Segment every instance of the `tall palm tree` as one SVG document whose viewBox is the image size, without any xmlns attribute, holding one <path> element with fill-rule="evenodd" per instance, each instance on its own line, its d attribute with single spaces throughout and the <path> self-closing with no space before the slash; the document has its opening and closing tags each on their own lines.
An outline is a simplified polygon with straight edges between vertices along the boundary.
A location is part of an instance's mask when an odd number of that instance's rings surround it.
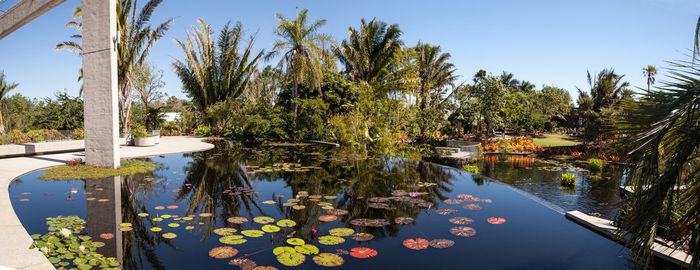
<svg viewBox="0 0 700 270">
<path fill-rule="evenodd" d="M 345 67 L 347 73 L 351 80 L 358 81 L 362 80 L 372 85 L 380 81 L 389 74 L 388 68 L 392 63 L 395 54 L 400 50 L 403 43 L 400 39 L 402 32 L 397 24 L 389 26 L 384 22 L 373 19 L 368 23 L 362 18 L 359 31 L 351 27 L 349 29 L 350 36 L 348 40 L 343 40 L 339 47 L 334 48 L 334 53 Z"/>
<path fill-rule="evenodd" d="M 298 89 L 300 84 L 304 84 L 321 92 L 320 84 L 323 77 L 323 64 L 324 54 L 328 53 L 322 49 L 323 42 L 332 42 L 332 39 L 327 35 L 319 32 L 319 30 L 327 21 L 324 19 L 309 22 L 308 13 L 308 8 L 298 12 L 294 20 L 287 18 L 279 12 L 276 16 L 279 22 L 278 26 L 273 32 L 279 39 L 274 42 L 272 51 L 265 56 L 267 60 L 271 59 L 281 54 L 282 56 L 278 64 L 279 68 L 284 70 L 284 75 L 292 81 L 292 96 L 291 109 L 294 115 L 292 129 L 296 131 L 297 105 L 295 101 L 298 96 Z"/>
<path fill-rule="evenodd" d="M 176 59 L 172 66 L 183 83 L 183 89 L 192 100 L 195 105 L 202 111 L 214 104 L 221 101 L 237 98 L 243 93 L 256 70 L 258 61 L 263 55 L 262 50 L 257 53 L 253 52 L 254 37 L 251 37 L 243 52 L 239 52 L 239 44 L 242 44 L 243 33 L 241 22 L 232 27 L 227 23 L 221 31 L 217 40 L 212 39 L 212 28 L 202 19 L 198 19 L 199 29 L 193 27 L 192 33 L 188 31 L 186 41 L 176 40 L 184 55 L 184 61 Z"/>
<path fill-rule="evenodd" d="M 71 27 L 76 28 L 76 30 L 81 33 L 70 36 L 70 38 L 78 40 L 82 40 L 82 10 L 80 6 L 73 9 L 73 20 L 66 23 L 65 27 Z M 60 43 L 55 46 L 55 50 L 64 50 L 70 52 L 75 53 L 82 56 L 82 47 L 79 41 L 74 41 L 68 40 Z M 83 71 L 82 66 L 79 70 L 78 81 L 79 83 L 83 78 Z M 81 97 L 84 89 L 82 83 L 81 85 L 78 97 Z"/>
<path fill-rule="evenodd" d="M 508 73 L 510 72 L 503 71 L 502 75 L 500 77 L 501 81 L 503 85 L 510 89 L 518 89 L 518 85 L 520 84 L 519 80 L 515 79 L 513 73 Z"/>
<path fill-rule="evenodd" d="M 131 93 L 133 88 L 132 73 L 133 69 L 138 65 L 143 64 L 155 43 L 165 35 L 174 19 L 172 17 L 154 28 L 149 25 L 151 17 L 157 6 L 161 4 L 163 0 L 149 0 L 141 9 L 137 15 L 137 0 L 121 0 L 117 2 L 117 22 L 119 38 L 117 59 L 118 63 L 118 93 L 120 112 L 120 118 L 122 125 L 122 134 L 128 133 L 129 127 L 129 120 L 131 109 Z"/>
<path fill-rule="evenodd" d="M 651 90 L 650 87 L 655 81 L 655 77 L 658 73 L 658 72 L 655 66 L 651 65 L 648 65 L 648 66 L 642 69 L 644 76 L 647 77 L 647 81 L 648 89 L 646 90 L 650 91 Z"/>
<path fill-rule="evenodd" d="M 622 99 L 622 95 L 629 86 L 629 83 L 623 81 L 624 75 L 616 74 L 613 69 L 604 69 L 598 73 L 594 78 L 589 71 L 587 74 L 587 80 L 590 87 L 589 93 L 585 93 L 580 89 L 577 88 L 580 94 L 579 105 L 583 111 L 585 126 L 586 137 L 597 139 L 601 144 L 602 126 L 602 121 L 606 119 L 610 116 L 611 110 L 618 106 Z"/>
<path fill-rule="evenodd" d="M 18 86 L 18 83 L 10 83 L 6 81 L 6 77 L 4 73 L 5 72 L 0 71 L 0 101 L 2 101 L 8 92 L 12 90 Z M 0 135 L 4 135 L 5 134 L 4 123 L 2 117 L 2 113 L 0 110 Z"/>
<path fill-rule="evenodd" d="M 528 81 L 520 81 L 518 88 L 519 89 L 524 92 L 529 93 L 533 91 L 536 87 L 535 85 Z"/>
<path fill-rule="evenodd" d="M 448 85 L 452 85 L 457 76 L 455 73 L 456 69 L 454 65 L 448 62 L 451 56 L 449 53 L 441 53 L 441 49 L 440 46 L 433 46 L 429 44 L 423 44 L 419 42 L 416 48 L 418 70 L 418 77 L 420 78 L 419 93 L 419 105 L 421 109 L 426 109 L 430 102 L 432 92 L 436 90 L 441 90 Z"/>
</svg>

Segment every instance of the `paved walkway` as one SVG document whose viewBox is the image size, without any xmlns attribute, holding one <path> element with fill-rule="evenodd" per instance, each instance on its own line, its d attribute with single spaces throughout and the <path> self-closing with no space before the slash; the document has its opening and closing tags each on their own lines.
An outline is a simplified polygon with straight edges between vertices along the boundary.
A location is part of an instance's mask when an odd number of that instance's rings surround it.
<svg viewBox="0 0 700 270">
<path fill-rule="evenodd" d="M 24 157 L 0 159 L 0 270 L 4 266 L 24 270 L 45 270 L 54 268 L 39 251 L 27 249 L 33 241 L 20 222 L 12 207 L 9 192 L 9 184 L 16 178 L 29 172 L 53 166 L 62 165 L 65 161 L 84 156 L 82 152 L 69 153 Z M 213 148 L 212 144 L 202 142 L 203 137 L 162 137 L 159 144 L 153 147 L 138 147 L 122 146 L 120 150 L 121 158 L 127 158 L 144 157 L 189 152 L 203 151 Z"/>
</svg>

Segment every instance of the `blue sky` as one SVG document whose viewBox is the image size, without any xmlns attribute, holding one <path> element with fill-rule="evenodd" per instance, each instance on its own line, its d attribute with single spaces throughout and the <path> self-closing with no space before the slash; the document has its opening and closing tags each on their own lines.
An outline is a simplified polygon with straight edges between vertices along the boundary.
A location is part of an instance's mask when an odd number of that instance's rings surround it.
<svg viewBox="0 0 700 270">
<path fill-rule="evenodd" d="M 255 43 L 256 49 L 269 49 L 275 39 L 272 32 L 277 23 L 274 15 L 279 12 L 293 18 L 296 8 L 308 8 L 312 19 L 324 18 L 329 22 L 321 29 L 339 41 L 346 38 L 348 27 L 358 27 L 361 18 L 376 18 L 391 24 L 399 24 L 404 33 L 402 38 L 407 45 L 414 45 L 419 41 L 442 46 L 443 51 L 451 53 L 453 63 L 458 67 L 459 81 L 471 80 L 473 74 L 482 68 L 496 75 L 504 71 L 513 72 L 517 79 L 527 80 L 540 87 L 544 84 L 565 88 L 577 97 L 576 86 L 586 89 L 586 70 L 594 72 L 611 66 L 634 86 L 646 87 L 646 81 L 640 69 L 649 64 L 664 67 L 664 60 L 684 59 L 686 50 L 692 46 L 694 27 L 700 13 L 700 0 L 599 0 L 577 1 L 545 0 L 414 1 L 362 0 L 347 1 L 333 0 L 288 0 L 266 1 L 218 0 L 195 1 L 165 0 L 153 16 L 153 22 L 159 23 L 170 17 L 177 18 L 169 33 L 153 49 L 149 60 L 165 73 L 166 88 L 162 90 L 168 94 L 182 97 L 181 84 L 171 68 L 172 58 L 181 58 L 181 52 L 174 43 L 174 39 L 182 39 L 198 18 L 203 18 L 218 31 L 226 21 L 241 21 L 248 34 L 258 33 Z M 63 25 L 70 19 L 73 8 L 80 4 L 80 0 L 68 0 L 62 4 L 0 41 L 0 70 L 4 70 L 9 80 L 21 84 L 13 93 L 40 98 L 51 96 L 57 91 L 65 91 L 75 96 L 78 92 L 77 72 L 81 65 L 81 57 L 64 51 L 55 51 L 54 46 L 77 32 Z M 0 10 L 5 10 L 18 0 L 10 0 L 0 6 Z"/>
</svg>

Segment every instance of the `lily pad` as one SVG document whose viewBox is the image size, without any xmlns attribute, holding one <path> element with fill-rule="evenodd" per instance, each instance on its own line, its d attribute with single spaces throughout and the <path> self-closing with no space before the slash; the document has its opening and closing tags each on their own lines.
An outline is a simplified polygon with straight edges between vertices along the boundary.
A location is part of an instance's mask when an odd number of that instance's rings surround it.
<svg viewBox="0 0 700 270">
<path fill-rule="evenodd" d="M 414 222 L 414 219 L 410 217 L 398 217 L 393 221 L 397 224 L 410 224 Z"/>
<path fill-rule="evenodd" d="M 296 252 L 295 248 L 287 246 L 281 246 L 273 249 L 273 253 L 274 255 L 278 255 L 285 252 L 294 253 Z"/>
<path fill-rule="evenodd" d="M 273 218 L 265 216 L 258 216 L 253 219 L 254 222 L 261 224 L 266 224 L 271 223 L 275 221 Z"/>
<path fill-rule="evenodd" d="M 189 216 L 185 217 L 182 217 L 181 219 L 186 221 L 193 220 L 193 217 Z"/>
<path fill-rule="evenodd" d="M 174 233 L 165 233 L 161 236 L 164 238 L 169 239 L 173 239 L 177 237 L 178 236 Z"/>
<path fill-rule="evenodd" d="M 119 230 L 123 232 L 125 232 L 132 231 L 133 229 L 133 227 L 123 226 L 125 227 L 120 227 Z"/>
<path fill-rule="evenodd" d="M 332 215 L 322 215 L 318 217 L 318 220 L 325 222 L 330 222 L 334 221 L 338 219 L 338 216 Z"/>
<path fill-rule="evenodd" d="M 230 217 L 226 220 L 230 223 L 238 224 L 242 224 L 249 221 L 247 218 L 243 217 Z"/>
<path fill-rule="evenodd" d="M 300 245 L 304 245 L 305 243 L 306 242 L 302 239 L 298 238 L 288 238 L 286 242 L 291 245 L 296 245 L 294 246 Z"/>
<path fill-rule="evenodd" d="M 349 228 L 334 228 L 329 230 L 329 234 L 330 234 L 333 236 L 337 236 L 342 237 L 349 236 L 355 233 L 355 232 L 353 229 Z"/>
<path fill-rule="evenodd" d="M 152 219 L 154 220 L 153 221 L 159 222 L 164 220 L 162 219 L 164 218 L 157 217 Z"/>
<path fill-rule="evenodd" d="M 297 266 L 301 264 L 305 261 L 305 256 L 302 254 L 294 252 L 295 253 L 285 252 L 284 252 L 278 255 L 277 256 L 277 260 L 282 264 L 286 266 L 291 266 L 289 267 Z"/>
<path fill-rule="evenodd" d="M 361 218 L 359 219 L 355 219 L 350 221 L 351 224 L 356 226 L 375 227 L 380 227 L 390 225 L 390 222 L 384 219 L 369 219 Z"/>
<path fill-rule="evenodd" d="M 318 242 L 321 244 L 326 245 L 335 245 L 340 244 L 345 242 L 345 239 L 337 236 L 328 235 L 326 236 L 322 236 L 318 238 Z"/>
<path fill-rule="evenodd" d="M 338 197 L 334 195 L 330 195 L 328 196 L 324 196 L 324 199 L 328 200 L 332 200 L 337 198 Z"/>
<path fill-rule="evenodd" d="M 254 237 L 252 238 L 260 237 L 264 235 L 264 232 L 259 230 L 244 230 L 240 233 L 248 237 Z"/>
<path fill-rule="evenodd" d="M 435 239 L 429 242 L 430 246 L 434 248 L 440 248 L 438 249 L 447 248 L 453 246 L 455 242 L 451 240 L 447 239 Z"/>
<path fill-rule="evenodd" d="M 169 209 L 173 210 L 171 209 L 176 209 L 180 207 L 176 205 L 170 205 L 165 208 Z"/>
<path fill-rule="evenodd" d="M 307 255 L 312 255 L 317 254 L 321 251 L 318 248 L 318 247 L 312 245 L 306 244 L 302 245 L 298 245 L 293 248 L 297 251 L 296 252 Z"/>
<path fill-rule="evenodd" d="M 158 227 L 153 227 L 149 229 L 154 232 L 158 232 L 162 231 L 162 228 Z"/>
<path fill-rule="evenodd" d="M 506 220 L 505 218 L 497 217 L 492 217 L 487 219 L 487 222 L 491 224 L 502 224 L 506 222 Z"/>
<path fill-rule="evenodd" d="M 248 259 L 234 259 L 230 261 L 229 260 L 229 264 L 238 266 L 243 270 L 250 270 L 254 269 L 257 265 L 255 261 Z"/>
<path fill-rule="evenodd" d="M 157 206 L 153 208 L 156 210 L 163 210 L 166 208 L 163 206 Z"/>
<path fill-rule="evenodd" d="M 212 213 L 208 213 L 204 212 L 206 213 L 200 213 L 199 216 L 202 217 L 211 217 L 212 215 Z"/>
<path fill-rule="evenodd" d="M 222 259 L 230 258 L 238 254 L 238 250 L 234 248 L 227 246 L 221 246 L 223 247 L 218 247 L 214 248 L 209 251 L 209 256 L 213 258 Z"/>
<path fill-rule="evenodd" d="M 475 204 L 465 204 L 467 205 L 463 205 L 462 208 L 469 210 L 479 210 L 483 208 L 481 205 Z"/>
<path fill-rule="evenodd" d="M 330 253 L 320 253 L 312 258 L 314 262 L 318 265 L 328 267 L 333 267 L 342 265 L 344 263 L 344 259 L 340 256 L 336 254 Z"/>
<path fill-rule="evenodd" d="M 449 215 L 457 213 L 459 211 L 456 209 L 440 209 L 436 210 L 436 213 L 440 215 Z"/>
<path fill-rule="evenodd" d="M 110 233 L 102 233 L 104 234 L 100 234 L 99 237 L 103 239 L 107 239 L 106 240 L 114 238 L 114 234 Z"/>
<path fill-rule="evenodd" d="M 306 206 L 302 205 L 296 205 L 292 206 L 293 209 L 298 210 L 302 210 L 306 208 Z"/>
<path fill-rule="evenodd" d="M 373 239 L 375 237 L 371 234 L 367 233 L 355 233 L 352 238 L 355 240 L 360 241 L 368 241 Z"/>
<path fill-rule="evenodd" d="M 408 239 L 404 241 L 403 240 L 403 245 L 409 249 L 418 250 L 426 249 L 429 245 L 429 241 L 425 239 L 421 238 L 418 238 L 414 239 Z"/>
<path fill-rule="evenodd" d="M 181 225 L 178 223 L 169 223 L 168 226 L 174 228 L 178 227 Z"/>
<path fill-rule="evenodd" d="M 491 203 L 494 202 L 490 199 L 482 199 L 479 201 L 486 203 Z"/>
<path fill-rule="evenodd" d="M 386 202 L 390 200 L 390 198 L 384 197 L 373 197 L 366 199 L 370 202 L 375 203 L 382 203 Z"/>
<path fill-rule="evenodd" d="M 216 228 L 218 229 L 214 229 L 213 232 L 214 233 L 221 236 L 226 236 L 235 235 L 233 234 L 237 232 L 237 230 L 233 228 Z"/>
<path fill-rule="evenodd" d="M 450 233 L 451 233 L 454 235 L 464 237 L 470 237 L 475 235 L 476 234 L 476 230 L 470 227 L 462 226 L 457 226 L 459 227 L 454 227 L 450 229 Z"/>
<path fill-rule="evenodd" d="M 120 223 L 119 226 L 122 227 L 131 227 L 134 225 L 131 223 Z"/>
<path fill-rule="evenodd" d="M 369 248 L 363 247 L 355 247 L 357 248 L 352 248 L 350 251 L 350 256 L 357 258 L 368 258 L 376 256 L 378 254 L 377 251 Z"/>
<path fill-rule="evenodd" d="M 137 215 L 140 217 L 145 217 L 150 215 L 147 213 L 138 213 Z"/>
<path fill-rule="evenodd" d="M 296 225 L 296 222 L 292 220 L 286 219 L 281 219 L 283 220 L 279 220 L 276 224 L 281 227 L 292 227 Z"/>
<path fill-rule="evenodd" d="M 447 199 L 443 201 L 444 203 L 452 205 L 456 204 L 460 204 L 464 202 L 463 200 L 459 199 Z"/>
<path fill-rule="evenodd" d="M 258 266 L 251 269 L 252 270 L 278 270 L 278 268 L 271 266 Z"/>
<path fill-rule="evenodd" d="M 164 219 L 167 219 L 173 217 L 171 215 L 166 214 L 159 216 Z"/>
<path fill-rule="evenodd" d="M 368 207 L 376 209 L 382 209 L 389 208 L 389 205 L 385 203 L 370 203 L 369 202 Z"/>
<path fill-rule="evenodd" d="M 219 241 L 220 242 L 226 244 L 236 245 L 245 243 L 247 240 L 242 238 L 244 237 L 240 235 L 232 235 L 230 236 L 225 236 L 220 238 Z"/>
<path fill-rule="evenodd" d="M 260 229 L 265 232 L 271 233 L 280 231 L 280 227 L 273 225 L 265 225 Z"/>
<path fill-rule="evenodd" d="M 465 217 L 452 217 L 454 218 L 450 218 L 449 221 L 454 224 L 462 225 L 466 225 L 471 224 L 475 221 L 473 219 Z"/>
<path fill-rule="evenodd" d="M 196 227 L 192 226 L 186 226 L 185 229 L 188 230 L 192 230 Z"/>
<path fill-rule="evenodd" d="M 344 209 L 328 209 L 326 212 L 327 214 L 332 215 L 345 215 L 349 213 L 350 212 Z"/>
</svg>

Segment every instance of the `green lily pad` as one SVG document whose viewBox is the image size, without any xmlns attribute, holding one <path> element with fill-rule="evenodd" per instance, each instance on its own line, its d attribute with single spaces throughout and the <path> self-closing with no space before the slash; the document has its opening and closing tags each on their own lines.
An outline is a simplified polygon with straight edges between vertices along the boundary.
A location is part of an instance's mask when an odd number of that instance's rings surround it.
<svg viewBox="0 0 700 270">
<path fill-rule="evenodd" d="M 298 245 L 293 248 L 297 251 L 296 252 L 307 255 L 311 255 L 318 254 L 320 251 L 318 247 L 312 245 L 306 244 L 302 245 Z"/>
<path fill-rule="evenodd" d="M 162 231 L 162 228 L 158 227 L 153 227 L 149 229 L 154 232 L 158 232 Z"/>
<path fill-rule="evenodd" d="M 147 213 L 138 213 L 137 215 L 140 217 L 146 217 L 150 215 Z"/>
<path fill-rule="evenodd" d="M 166 215 L 161 215 L 160 217 L 164 219 L 167 219 L 173 217 L 170 215 L 164 214 Z"/>
<path fill-rule="evenodd" d="M 153 217 L 153 221 L 159 222 L 163 220 L 162 218 L 158 217 L 154 218 Z"/>
<path fill-rule="evenodd" d="M 213 232 L 214 233 L 221 236 L 228 236 L 232 235 L 237 232 L 237 230 L 233 228 L 216 228 L 218 229 L 214 229 Z"/>
<path fill-rule="evenodd" d="M 181 225 L 178 223 L 169 223 L 168 226 L 174 228 L 178 227 Z"/>
<path fill-rule="evenodd" d="M 188 230 L 192 230 L 196 227 L 192 226 L 186 226 L 185 229 Z"/>
<path fill-rule="evenodd" d="M 120 223 L 119 226 L 122 227 L 132 227 L 132 223 Z"/>
<path fill-rule="evenodd" d="M 254 237 L 252 238 L 259 237 L 260 237 L 264 235 L 264 232 L 259 230 L 244 230 L 240 233 L 248 237 Z"/>
<path fill-rule="evenodd" d="M 289 267 L 297 266 L 303 263 L 304 262 L 306 257 L 303 254 L 297 253 L 284 252 L 278 255 L 277 256 L 277 260 L 282 264 L 286 266 L 291 266 Z"/>
<path fill-rule="evenodd" d="M 293 209 L 298 210 L 302 210 L 306 208 L 306 206 L 302 205 L 296 205 L 292 206 Z"/>
<path fill-rule="evenodd" d="M 253 221 L 260 224 L 266 224 L 271 223 L 275 221 L 273 218 L 265 216 L 254 217 Z"/>
<path fill-rule="evenodd" d="M 342 265 L 344 263 L 344 259 L 340 256 L 336 254 L 330 253 L 320 253 L 312 258 L 314 262 L 318 265 L 328 267 L 333 267 Z"/>
<path fill-rule="evenodd" d="M 336 228 L 329 230 L 329 234 L 333 235 L 334 236 L 344 237 L 345 236 L 349 236 L 355 233 L 356 232 L 352 229 L 348 228 Z"/>
<path fill-rule="evenodd" d="M 262 226 L 262 231 L 270 233 L 276 232 L 280 231 L 280 227 L 273 225 L 266 225 Z"/>
<path fill-rule="evenodd" d="M 193 217 L 188 216 L 186 217 L 182 217 L 181 219 L 186 221 L 193 220 Z"/>
<path fill-rule="evenodd" d="M 283 220 L 279 220 L 276 224 L 281 227 L 292 227 L 296 225 L 296 222 L 292 220 L 286 219 L 281 219 Z"/>
<path fill-rule="evenodd" d="M 273 253 L 274 255 L 278 255 L 285 252 L 291 253 L 295 253 L 297 251 L 293 248 L 288 246 L 281 246 L 273 249 Z"/>
<path fill-rule="evenodd" d="M 264 204 L 275 204 L 276 202 L 272 200 L 267 200 L 262 202 Z"/>
<path fill-rule="evenodd" d="M 337 236 L 328 235 L 326 236 L 322 236 L 318 238 L 318 242 L 321 244 L 326 245 L 336 245 L 345 242 L 345 239 Z"/>
<path fill-rule="evenodd" d="M 165 233 L 161 236 L 163 236 L 163 238 L 169 239 L 173 239 L 177 237 L 178 236 L 174 233 Z"/>
<path fill-rule="evenodd" d="M 242 238 L 244 237 L 240 235 L 232 235 L 230 236 L 225 236 L 219 239 L 220 242 L 226 244 L 237 245 L 245 243 L 247 240 Z"/>
<path fill-rule="evenodd" d="M 298 238 L 288 238 L 286 242 L 291 245 L 296 245 L 294 246 L 300 245 L 304 245 L 305 243 L 306 242 L 302 239 Z"/>
</svg>

